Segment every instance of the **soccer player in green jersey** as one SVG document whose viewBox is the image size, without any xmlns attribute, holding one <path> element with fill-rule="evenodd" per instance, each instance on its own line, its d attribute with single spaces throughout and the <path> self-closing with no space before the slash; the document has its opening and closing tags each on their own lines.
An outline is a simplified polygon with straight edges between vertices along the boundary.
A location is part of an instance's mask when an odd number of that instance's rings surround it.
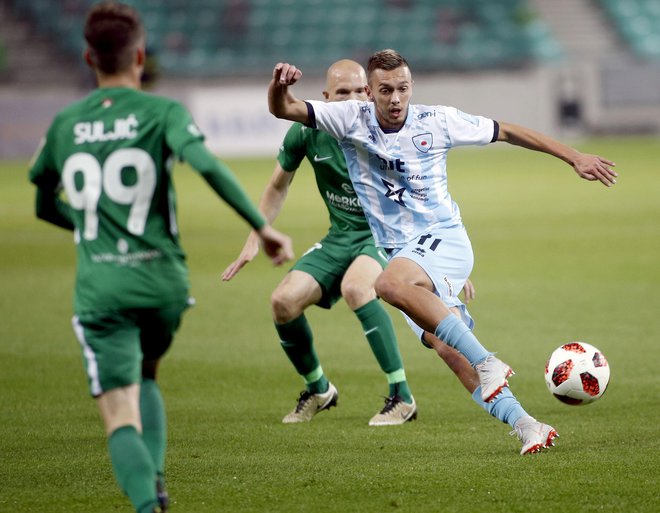
<svg viewBox="0 0 660 513">
<path fill-rule="evenodd" d="M 217 194 L 254 228 L 266 252 L 277 265 L 293 257 L 289 238 L 270 227 L 250 201 L 229 170 L 209 153 L 188 111 L 180 103 L 140 91 L 140 79 L 145 60 L 145 33 L 137 13 L 131 7 L 117 2 L 102 2 L 92 7 L 85 22 L 86 61 L 94 69 L 99 88 L 57 114 L 31 166 L 30 179 L 36 186 L 37 217 L 74 232 L 77 260 L 73 326 L 82 348 L 91 395 L 96 399 L 106 429 L 110 457 L 117 481 L 138 513 L 166 512 L 168 499 L 163 487 L 166 428 L 165 410 L 156 378 L 158 363 L 170 345 L 188 303 L 188 273 L 178 235 L 171 172 L 175 157 L 185 160 L 200 173 Z M 58 196 L 62 188 L 67 202 Z"/>
</svg>

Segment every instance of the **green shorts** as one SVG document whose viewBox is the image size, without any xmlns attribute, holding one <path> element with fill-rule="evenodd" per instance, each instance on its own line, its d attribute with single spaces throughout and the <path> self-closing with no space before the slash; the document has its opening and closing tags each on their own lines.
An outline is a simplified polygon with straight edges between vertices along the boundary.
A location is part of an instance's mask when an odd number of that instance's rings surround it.
<svg viewBox="0 0 660 513">
<path fill-rule="evenodd" d="M 313 245 L 295 264 L 291 269 L 308 273 L 318 282 L 322 290 L 322 299 L 316 304 L 321 307 L 329 309 L 341 298 L 341 291 L 340 287 L 342 279 L 347 269 L 358 256 L 365 255 L 372 257 L 384 268 L 387 264 L 387 258 L 383 250 L 376 247 L 370 231 L 366 230 L 346 232 L 331 231 L 320 242 Z"/>
<path fill-rule="evenodd" d="M 130 309 L 117 311 L 82 314 L 73 318 L 73 328 L 81 345 L 91 396 L 97 397 L 107 391 L 141 382 L 142 361 L 157 360 L 167 351 L 180 324 L 181 318 L 189 304 L 185 303 L 158 308 Z"/>
</svg>

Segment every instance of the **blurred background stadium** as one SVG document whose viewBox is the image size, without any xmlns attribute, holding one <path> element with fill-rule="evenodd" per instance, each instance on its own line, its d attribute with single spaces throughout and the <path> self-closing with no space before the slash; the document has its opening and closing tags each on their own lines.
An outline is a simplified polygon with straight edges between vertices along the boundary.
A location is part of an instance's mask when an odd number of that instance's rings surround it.
<svg viewBox="0 0 660 513">
<path fill-rule="evenodd" d="M 268 115 L 264 94 L 273 64 L 284 59 L 298 65 L 306 75 L 295 92 L 301 98 L 320 98 L 325 68 L 336 59 L 348 57 L 364 63 L 371 52 L 388 47 L 398 49 L 410 62 L 416 83 L 415 102 L 455 105 L 465 111 L 528 125 L 563 138 L 628 133 L 656 134 L 660 129 L 660 0 L 361 0 L 145 0 L 127 0 L 140 10 L 147 29 L 154 91 L 181 99 L 193 112 L 214 151 L 225 156 L 273 155 L 287 126 Z M 0 158 L 22 158 L 31 155 L 54 113 L 69 102 L 84 95 L 94 84 L 80 56 L 84 45 L 81 34 L 86 11 L 95 0 L 0 0 Z"/>
</svg>

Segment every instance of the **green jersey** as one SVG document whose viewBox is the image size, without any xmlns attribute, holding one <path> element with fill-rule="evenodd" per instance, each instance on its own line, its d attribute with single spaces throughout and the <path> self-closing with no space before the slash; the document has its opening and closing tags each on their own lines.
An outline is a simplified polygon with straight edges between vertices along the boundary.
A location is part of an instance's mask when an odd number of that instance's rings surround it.
<svg viewBox="0 0 660 513">
<path fill-rule="evenodd" d="M 314 170 L 318 189 L 326 205 L 330 217 L 331 229 L 342 231 L 369 230 L 363 210 L 353 188 L 347 170 L 344 156 L 335 139 L 325 132 L 309 128 L 299 123 L 294 123 L 285 136 L 283 144 L 280 148 L 278 160 L 282 168 L 286 171 L 293 172 L 298 168 L 303 159 L 307 157 Z"/>
<path fill-rule="evenodd" d="M 74 304 L 76 313 L 134 308 L 158 307 L 186 300 L 189 284 L 184 252 L 179 244 L 171 170 L 175 159 L 189 143 L 203 140 L 189 113 L 180 103 L 130 88 L 102 88 L 94 91 L 84 99 L 71 105 L 58 114 L 49 129 L 30 171 L 30 180 L 42 189 L 54 190 L 62 186 L 70 206 L 77 249 L 77 271 Z"/>
</svg>

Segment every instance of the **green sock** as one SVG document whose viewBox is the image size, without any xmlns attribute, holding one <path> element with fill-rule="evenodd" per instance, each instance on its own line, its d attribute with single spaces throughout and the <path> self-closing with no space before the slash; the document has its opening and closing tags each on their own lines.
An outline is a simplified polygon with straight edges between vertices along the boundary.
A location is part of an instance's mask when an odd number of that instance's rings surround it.
<svg viewBox="0 0 660 513">
<path fill-rule="evenodd" d="M 299 374 L 303 377 L 308 391 L 312 393 L 323 393 L 328 390 L 329 383 L 327 379 L 323 374 L 318 357 L 313 344 L 313 336 L 309 325 L 303 313 L 299 317 L 283 324 L 274 324 L 280 338 L 281 346 Z"/>
<path fill-rule="evenodd" d="M 405 402 L 412 403 L 412 396 L 405 377 L 402 360 L 397 343 L 396 337 L 391 319 L 387 312 L 379 300 L 375 299 L 355 310 L 355 312 L 362 325 L 365 335 L 376 358 L 381 368 L 388 378 L 389 388 L 389 396 L 399 395 Z"/>
<path fill-rule="evenodd" d="M 389 390 L 389 397 L 398 396 L 405 402 L 409 404 L 413 403 L 413 398 L 409 386 L 405 377 L 405 373 L 402 368 L 399 372 L 403 373 L 403 380 L 399 381 L 393 381 L 393 379 L 399 379 L 391 376 L 397 373 L 388 374 Z"/>
<path fill-rule="evenodd" d="M 157 505 L 156 486 L 156 471 L 150 455 L 144 442 L 134 426 L 122 426 L 114 431 L 108 438 L 108 447 L 115 476 L 120 486 L 138 512 L 149 511 Z"/>
<path fill-rule="evenodd" d="M 167 423 L 163 399 L 158 385 L 154 380 L 145 378 L 142 382 L 140 392 L 140 408 L 142 423 L 142 437 L 155 465 L 158 474 L 162 476 L 164 473 L 164 464 L 167 440 Z"/>
</svg>

